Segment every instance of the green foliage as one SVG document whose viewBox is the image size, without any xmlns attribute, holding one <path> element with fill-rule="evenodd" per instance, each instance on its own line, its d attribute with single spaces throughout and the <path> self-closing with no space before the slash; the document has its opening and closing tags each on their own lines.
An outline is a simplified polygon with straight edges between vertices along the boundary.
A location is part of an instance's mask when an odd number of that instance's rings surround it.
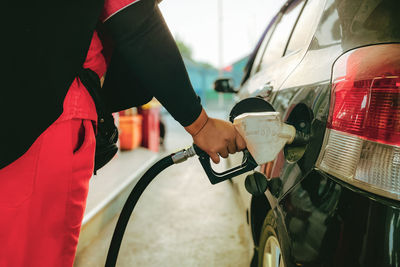
<svg viewBox="0 0 400 267">
<path fill-rule="evenodd" d="M 193 51 L 191 47 L 184 42 L 179 36 L 176 36 L 175 39 L 177 45 L 180 52 L 182 56 L 188 59 L 193 60 L 192 55 L 193 55 Z"/>
</svg>

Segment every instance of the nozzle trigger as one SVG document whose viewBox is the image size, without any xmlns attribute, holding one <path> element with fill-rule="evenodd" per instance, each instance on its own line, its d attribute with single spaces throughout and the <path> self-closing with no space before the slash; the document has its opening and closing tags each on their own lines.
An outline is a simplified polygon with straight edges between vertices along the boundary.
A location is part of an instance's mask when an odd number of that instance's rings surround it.
<svg viewBox="0 0 400 267">
<path fill-rule="evenodd" d="M 243 157 L 242 162 L 240 165 L 220 173 L 213 170 L 210 159 L 209 155 L 193 143 L 193 147 L 199 157 L 199 160 L 211 183 L 212 184 L 216 184 L 244 173 L 252 170 L 258 166 L 248 150 L 246 148 L 243 152 Z"/>
</svg>

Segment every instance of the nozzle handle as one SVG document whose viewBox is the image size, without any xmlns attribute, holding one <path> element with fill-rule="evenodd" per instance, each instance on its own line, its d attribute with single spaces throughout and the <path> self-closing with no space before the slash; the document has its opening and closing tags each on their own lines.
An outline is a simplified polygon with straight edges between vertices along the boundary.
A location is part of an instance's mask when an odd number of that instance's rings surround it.
<svg viewBox="0 0 400 267">
<path fill-rule="evenodd" d="M 257 167 L 257 164 L 247 149 L 243 150 L 243 157 L 242 162 L 240 165 L 220 173 L 213 170 L 210 159 L 209 155 L 193 143 L 193 147 L 196 153 L 199 157 L 199 160 L 211 183 L 212 184 L 216 184 L 244 173 L 252 170 Z"/>
</svg>

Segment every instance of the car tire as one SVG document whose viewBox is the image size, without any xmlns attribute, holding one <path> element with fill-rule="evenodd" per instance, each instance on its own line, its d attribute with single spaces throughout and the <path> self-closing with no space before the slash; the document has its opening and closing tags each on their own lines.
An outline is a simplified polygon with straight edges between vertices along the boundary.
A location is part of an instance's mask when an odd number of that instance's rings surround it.
<svg viewBox="0 0 400 267">
<path fill-rule="evenodd" d="M 270 210 L 265 218 L 260 238 L 260 241 L 258 251 L 258 267 L 284 267 L 285 265 L 283 260 L 282 251 L 280 246 L 279 239 L 276 229 L 277 225 L 276 219 L 272 210 Z"/>
</svg>

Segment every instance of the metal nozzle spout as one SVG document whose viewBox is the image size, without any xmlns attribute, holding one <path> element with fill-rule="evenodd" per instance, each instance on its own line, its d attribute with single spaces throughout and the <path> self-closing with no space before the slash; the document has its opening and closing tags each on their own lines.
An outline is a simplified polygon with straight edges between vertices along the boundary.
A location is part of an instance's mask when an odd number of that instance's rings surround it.
<svg viewBox="0 0 400 267">
<path fill-rule="evenodd" d="M 294 138 L 292 142 L 290 143 L 289 144 L 293 146 L 299 146 L 306 145 L 310 142 L 311 138 L 311 136 L 310 135 L 303 132 L 297 130 Z"/>
</svg>

